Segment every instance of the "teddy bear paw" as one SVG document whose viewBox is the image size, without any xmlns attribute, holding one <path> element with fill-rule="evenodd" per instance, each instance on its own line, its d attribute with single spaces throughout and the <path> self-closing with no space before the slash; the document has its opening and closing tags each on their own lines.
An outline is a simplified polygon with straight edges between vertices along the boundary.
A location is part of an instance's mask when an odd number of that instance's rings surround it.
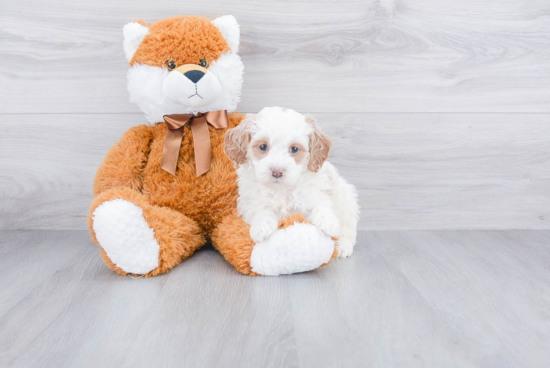
<svg viewBox="0 0 550 368">
<path fill-rule="evenodd" d="M 262 275 L 271 276 L 285 274 L 290 274 L 309 271 L 317 268 L 324 264 L 329 262 L 334 252 L 335 244 L 331 237 L 326 234 L 313 225 L 304 223 L 295 223 L 294 225 L 276 231 L 264 241 L 255 244 L 251 254 L 251 259 L 250 264 L 253 272 Z"/>
<path fill-rule="evenodd" d="M 150 228 L 143 216 L 143 209 L 129 201 L 121 199 L 116 199 L 105 202 L 96 208 L 93 214 L 93 230 L 100 245 L 113 263 L 127 273 L 140 274 L 145 274 L 155 269 L 159 263 L 159 245 L 154 236 L 154 230 Z"/>
</svg>

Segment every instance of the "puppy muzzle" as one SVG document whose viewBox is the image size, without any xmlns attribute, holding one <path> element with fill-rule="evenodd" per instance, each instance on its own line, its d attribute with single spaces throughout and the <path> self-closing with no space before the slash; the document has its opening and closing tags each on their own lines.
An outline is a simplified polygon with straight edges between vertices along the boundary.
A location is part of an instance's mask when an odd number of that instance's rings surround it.
<svg viewBox="0 0 550 368">
<path fill-rule="evenodd" d="M 207 105 L 215 101 L 221 93 L 222 89 L 218 79 L 215 75 L 199 65 L 191 64 L 185 64 L 171 71 L 165 79 L 163 85 L 163 94 L 165 99 L 173 103 L 193 108 L 199 108 Z"/>
</svg>

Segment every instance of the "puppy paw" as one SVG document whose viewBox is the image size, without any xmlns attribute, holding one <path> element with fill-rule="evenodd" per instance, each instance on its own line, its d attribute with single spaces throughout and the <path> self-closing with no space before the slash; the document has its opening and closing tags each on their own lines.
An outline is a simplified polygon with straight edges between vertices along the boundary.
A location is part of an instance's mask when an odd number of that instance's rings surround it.
<svg viewBox="0 0 550 368">
<path fill-rule="evenodd" d="M 351 256 L 353 252 L 354 247 L 354 243 L 350 240 L 344 237 L 342 237 L 338 239 L 336 248 L 338 252 L 338 257 L 341 258 L 346 258 Z"/>
<path fill-rule="evenodd" d="M 317 227 L 328 235 L 332 237 L 339 237 L 341 232 L 341 225 L 339 219 L 330 211 L 314 211 L 310 217 L 310 221 Z"/>
<path fill-rule="evenodd" d="M 250 235 L 252 239 L 256 244 L 264 240 L 268 237 L 278 229 L 278 225 L 277 221 L 264 220 L 264 221 L 254 223 L 250 227 Z"/>
</svg>

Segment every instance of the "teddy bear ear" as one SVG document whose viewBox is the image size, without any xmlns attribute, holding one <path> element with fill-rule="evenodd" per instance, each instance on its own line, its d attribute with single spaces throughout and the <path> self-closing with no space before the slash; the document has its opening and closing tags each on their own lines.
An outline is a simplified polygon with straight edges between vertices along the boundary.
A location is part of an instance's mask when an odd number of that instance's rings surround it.
<svg viewBox="0 0 550 368">
<path fill-rule="evenodd" d="M 123 43 L 123 47 L 125 54 L 127 60 L 130 61 L 143 39 L 149 32 L 149 28 L 146 26 L 136 22 L 132 22 L 127 24 L 123 27 L 123 35 L 124 39 Z"/>
<path fill-rule="evenodd" d="M 212 20 L 212 24 L 216 26 L 220 31 L 223 36 L 234 54 L 238 52 L 240 40 L 240 32 L 239 25 L 236 20 L 234 16 L 230 15 L 224 15 Z"/>
</svg>

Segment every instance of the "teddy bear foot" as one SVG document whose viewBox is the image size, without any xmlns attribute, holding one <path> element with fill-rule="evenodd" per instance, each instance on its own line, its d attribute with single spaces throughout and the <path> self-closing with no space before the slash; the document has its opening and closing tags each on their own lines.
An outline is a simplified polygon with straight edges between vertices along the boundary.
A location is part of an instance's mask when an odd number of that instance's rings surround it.
<svg viewBox="0 0 550 368">
<path fill-rule="evenodd" d="M 109 268 L 122 275 L 133 274 L 147 277 L 159 275 L 169 270 L 190 256 L 206 242 L 197 223 L 183 214 L 170 208 L 151 205 L 142 194 L 129 188 L 112 188 L 98 195 L 92 204 L 88 218 L 89 226 L 93 241 L 99 245 L 102 259 Z"/>
<path fill-rule="evenodd" d="M 137 274 L 145 274 L 158 267 L 160 247 L 154 236 L 154 231 L 148 225 L 144 218 L 142 208 L 129 201 L 120 198 L 105 202 L 97 207 L 93 213 L 93 228 L 99 243 L 113 263 L 126 273 Z"/>
<path fill-rule="evenodd" d="M 309 271 L 317 268 L 329 262 L 333 256 L 335 248 L 335 243 L 333 239 L 313 225 L 308 223 L 295 223 L 294 225 L 284 228 L 278 230 L 265 240 L 259 243 L 255 244 L 251 254 L 250 263 L 252 272 L 260 275 L 271 276 L 296 273 Z"/>
<path fill-rule="evenodd" d="M 212 238 L 213 244 L 229 263 L 233 265 L 238 272 L 248 275 L 257 275 L 272 276 L 310 271 L 328 264 L 338 255 L 335 243 L 337 239 L 331 237 L 304 219 L 303 215 L 297 213 L 290 215 L 279 223 L 279 228 L 266 239 L 255 244 L 250 235 L 250 227 L 241 217 L 234 213 L 225 218 L 214 232 Z"/>
</svg>

